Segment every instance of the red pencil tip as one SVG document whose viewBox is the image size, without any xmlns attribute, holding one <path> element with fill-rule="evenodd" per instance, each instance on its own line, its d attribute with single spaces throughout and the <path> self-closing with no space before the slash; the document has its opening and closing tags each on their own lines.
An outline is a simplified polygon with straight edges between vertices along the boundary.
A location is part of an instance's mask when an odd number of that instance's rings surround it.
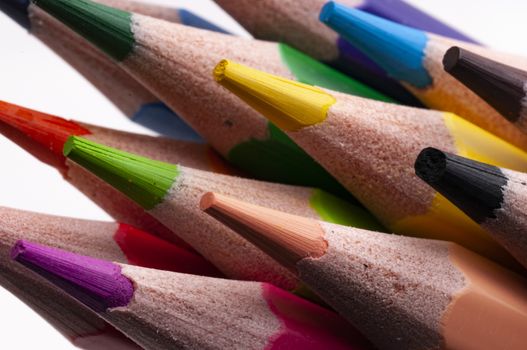
<svg viewBox="0 0 527 350">
<path fill-rule="evenodd" d="M 62 118 L 33 110 L 5 102 L 0 101 L 0 121 L 1 121 L 17 129 L 31 139 L 37 142 L 56 154 L 62 156 L 62 152 L 64 144 L 69 136 L 76 135 L 83 135 L 90 134 L 90 131 L 75 122 L 66 120 Z"/>
<path fill-rule="evenodd" d="M 178 246 L 173 243 L 169 242 L 126 224 L 120 223 L 118 229 L 114 235 L 114 239 L 121 249 L 131 264 L 145 267 L 191 274 L 219 277 L 223 276 L 212 264 L 196 253 L 191 252 Z"/>
</svg>

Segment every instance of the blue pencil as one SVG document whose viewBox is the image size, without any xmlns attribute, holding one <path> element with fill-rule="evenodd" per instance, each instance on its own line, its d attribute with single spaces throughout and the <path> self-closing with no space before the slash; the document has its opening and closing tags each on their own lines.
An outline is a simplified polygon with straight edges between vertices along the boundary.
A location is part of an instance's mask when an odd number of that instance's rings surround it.
<svg viewBox="0 0 527 350">
<path fill-rule="evenodd" d="M 328 64 L 394 98 L 404 103 L 414 105 L 420 105 L 419 101 L 395 80 L 389 78 L 382 68 L 376 64 L 359 50 L 318 20 L 319 13 L 328 0 L 304 0 L 300 2 L 290 1 L 262 0 L 257 1 L 247 0 L 214 0 L 221 6 L 251 33 L 256 38 L 281 42 L 285 43 L 298 49 L 323 62 Z M 464 41 L 473 41 L 472 39 L 407 3 L 399 0 L 348 0 L 341 3 L 400 23 Z"/>
<path fill-rule="evenodd" d="M 506 120 L 483 99 L 443 70 L 443 59 L 445 54 L 453 45 L 471 51 L 477 54 L 520 69 L 527 69 L 527 58 L 497 52 L 489 48 L 444 37 L 402 25 L 362 11 L 343 7 L 336 4 L 329 4 L 323 10 L 321 16 L 323 21 L 357 47 L 373 60 L 390 76 L 400 82 L 425 105 L 431 108 L 454 113 L 520 148 L 527 149 L 527 135 Z"/>
</svg>

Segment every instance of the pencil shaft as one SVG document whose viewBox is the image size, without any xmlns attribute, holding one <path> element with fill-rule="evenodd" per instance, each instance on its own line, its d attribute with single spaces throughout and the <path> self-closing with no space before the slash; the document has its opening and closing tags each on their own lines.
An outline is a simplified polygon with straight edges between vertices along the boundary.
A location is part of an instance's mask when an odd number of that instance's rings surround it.
<svg viewBox="0 0 527 350">
<path fill-rule="evenodd" d="M 140 268 L 82 256 L 25 241 L 18 241 L 12 249 L 12 256 L 14 260 L 46 278 L 82 302 L 96 309 L 101 317 L 115 325 L 146 349 L 194 349 L 198 348 L 219 349 L 238 347 L 252 349 L 278 349 L 286 346 L 293 349 L 316 348 L 329 345 L 332 349 L 367 349 L 370 345 L 341 319 L 330 311 L 311 304 L 273 286 L 256 282 L 242 282 L 173 273 L 165 271 Z M 99 305 L 107 305 L 106 309 L 99 309 Z M 93 279 L 102 282 L 94 285 Z"/>
<path fill-rule="evenodd" d="M 514 274 L 467 250 L 449 242 L 412 238 L 369 231 L 312 220 L 306 224 L 306 219 L 208 192 L 202 199 L 201 206 L 207 213 L 221 213 L 221 221 L 295 272 L 306 284 L 310 286 L 330 305 L 366 334 L 378 348 L 387 349 L 457 348 L 492 349 L 506 343 L 507 348 L 522 349 L 527 343 L 522 335 L 527 329 L 527 306 L 525 280 L 518 275 Z"/>
</svg>

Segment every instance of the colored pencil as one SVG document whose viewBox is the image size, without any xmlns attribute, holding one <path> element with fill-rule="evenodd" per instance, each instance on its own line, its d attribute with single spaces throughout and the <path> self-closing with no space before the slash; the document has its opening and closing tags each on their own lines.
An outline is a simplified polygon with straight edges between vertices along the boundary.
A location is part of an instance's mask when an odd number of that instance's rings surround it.
<svg viewBox="0 0 527 350">
<path fill-rule="evenodd" d="M 481 56 L 467 50 L 457 47 L 452 47 L 446 52 L 443 60 L 443 64 L 446 71 L 485 101 L 506 119 L 525 133 L 527 132 L 527 118 L 525 110 L 525 100 L 526 93 L 525 88 L 527 81 L 527 71 L 518 69 Z"/>
<path fill-rule="evenodd" d="M 108 323 L 102 319 L 95 313 L 59 289 L 55 287 L 41 277 L 28 274 L 26 269 L 19 268 L 15 271 L 9 271 L 8 276 L 0 266 L 0 285 L 18 298 L 45 320 L 56 330 L 77 348 L 88 350 L 110 349 L 114 350 L 138 350 L 142 348 Z"/>
<path fill-rule="evenodd" d="M 269 282 L 285 289 L 293 289 L 297 287 L 296 280 L 285 270 L 246 241 L 240 238 L 233 232 L 204 215 L 198 208 L 199 199 L 204 192 L 212 188 L 220 193 L 239 197 L 251 202 L 309 217 L 318 218 L 326 217 L 333 221 L 361 227 L 378 227 L 375 220 L 364 210 L 349 204 L 330 194 L 314 189 L 264 182 L 205 172 L 181 166 L 157 161 L 101 145 L 79 137 L 70 137 L 64 147 L 64 155 L 111 185 L 136 202 L 150 214 L 171 229 L 230 278 Z"/>
<path fill-rule="evenodd" d="M 417 175 L 458 207 L 465 213 L 484 228 L 525 267 L 527 267 L 527 216 L 526 212 L 527 200 L 527 174 L 501 168 L 454 155 L 432 148 L 426 148 L 418 156 L 415 165 L 415 170 Z"/>
<path fill-rule="evenodd" d="M 153 218 L 131 200 L 72 162 L 65 160 L 62 154 L 63 145 L 70 135 L 82 135 L 92 140 L 133 152 L 159 160 L 183 164 L 194 168 L 227 173 L 233 173 L 232 169 L 213 151 L 206 145 L 163 138 L 159 138 L 113 130 L 64 119 L 48 114 L 0 101 L 0 121 L 7 125 L 0 125 L 0 132 L 41 160 L 54 167 L 63 174 L 64 178 L 96 203 L 118 221 L 127 223 L 172 241 L 182 246 L 188 246 L 182 241 L 170 230 Z"/>
<path fill-rule="evenodd" d="M 453 114 L 390 104 L 347 95 L 295 82 L 250 68 L 230 61 L 222 61 L 215 70 L 217 80 L 278 125 L 301 147 L 332 174 L 367 208 L 387 227 L 394 232 L 453 241 L 504 264 L 518 264 L 489 235 L 452 204 L 423 183 L 415 176 L 413 166 L 417 155 L 424 147 L 431 146 L 447 150 L 452 153 L 519 170 L 527 170 L 527 153 Z"/>
<path fill-rule="evenodd" d="M 325 301 L 355 326 L 380 349 L 525 349 L 527 345 L 527 280 L 453 243 L 391 235 L 336 225 L 296 216 L 246 203 L 234 199 L 210 193 L 202 198 L 201 207 L 208 213 L 235 230 L 294 272 Z"/>
<path fill-rule="evenodd" d="M 24 239 L 79 253 L 139 266 L 207 276 L 220 276 L 219 272 L 208 262 L 198 255 L 182 249 L 178 246 L 125 223 L 94 221 L 78 219 L 49 215 L 4 207 L 0 207 L 0 243 L 7 248 L 4 253 L 8 251 L 15 241 Z"/>
<path fill-rule="evenodd" d="M 28 0 L 0 0 L 0 10 L 9 15 L 16 21 L 60 56 L 96 87 L 128 117 L 132 120 L 164 135 L 180 139 L 197 141 L 202 139 L 175 114 L 155 96 L 94 46 L 88 44 L 83 38 L 37 7 Z M 141 2 L 136 2 L 125 0 L 99 0 L 97 1 L 114 7 L 136 12 L 169 21 L 217 31 L 223 31 L 188 11 L 164 7 Z"/>
<path fill-rule="evenodd" d="M 112 10 L 99 4 L 83 0 L 39 0 L 34 3 L 77 31 L 82 30 L 86 38 L 98 46 L 158 96 L 190 125 L 221 154 L 240 168 L 261 179 L 285 183 L 318 187 L 339 194 L 347 192 L 327 172 L 297 147 L 279 130 L 212 81 L 210 71 L 218 60 L 229 54 L 240 60 L 288 77 L 374 98 L 385 99 L 382 95 L 296 50 L 283 44 L 252 40 L 192 28 L 122 11 Z M 100 16 L 110 10 L 111 16 Z"/>
<path fill-rule="evenodd" d="M 326 0 L 303 0 L 301 4 L 291 1 L 262 0 L 258 1 L 242 0 L 214 0 L 252 34 L 259 39 L 283 42 L 304 52 L 315 58 L 332 66 L 347 74 L 364 82 L 382 92 L 408 105 L 421 105 L 416 98 L 397 82 L 387 76 L 386 72 L 359 50 L 351 45 L 336 33 L 318 21 L 318 16 Z M 367 0 L 348 0 L 340 1 L 341 5 L 356 8 L 396 22 L 427 31 L 466 41 L 474 42 L 473 40 L 409 4 L 403 1 Z"/>
<path fill-rule="evenodd" d="M 323 9 L 321 16 L 322 21 L 337 31 L 350 42 L 359 48 L 386 71 L 388 75 L 398 80 L 427 106 L 436 109 L 452 112 L 460 116 L 523 149 L 527 149 L 527 136 L 502 117 L 480 97 L 444 71 L 442 61 L 445 53 L 451 46 L 459 46 L 484 56 L 522 69 L 527 67 L 527 58 L 497 52 L 491 49 L 443 37 L 405 26 L 353 9 L 346 9 L 334 4 L 330 4 Z"/>
<path fill-rule="evenodd" d="M 9 253 L 16 240 L 25 239 L 78 253 L 130 264 L 173 271 L 218 276 L 217 270 L 199 256 L 180 249 L 176 246 L 126 224 L 85 220 L 53 216 L 8 208 L 0 207 L 0 284 L 26 303 L 47 320 L 61 333 L 77 346 L 86 349 L 136 349 L 140 348 L 88 309 L 79 304 L 43 279 L 30 274 L 18 265 L 12 262 Z"/>
<path fill-rule="evenodd" d="M 99 314 L 104 319 L 114 325 L 146 349 L 225 349 L 229 348 L 250 349 L 318 349 L 327 347 L 333 349 L 369 349 L 366 341 L 341 318 L 332 312 L 303 300 L 272 285 L 258 282 L 242 282 L 142 268 L 76 254 L 26 241 L 20 241 L 13 247 L 12 255 L 15 260 L 52 282 Z"/>
</svg>

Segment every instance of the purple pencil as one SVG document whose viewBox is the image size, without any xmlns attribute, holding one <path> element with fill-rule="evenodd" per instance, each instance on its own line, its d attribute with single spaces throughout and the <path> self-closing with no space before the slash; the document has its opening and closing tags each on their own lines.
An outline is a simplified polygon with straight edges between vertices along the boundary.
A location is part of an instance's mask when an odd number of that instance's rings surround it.
<svg viewBox="0 0 527 350">
<path fill-rule="evenodd" d="M 12 249 L 12 258 L 41 275 L 90 308 L 146 349 L 224 349 L 228 348 L 259 349 L 321 349 L 325 347 L 333 349 L 370 349 L 369 343 L 339 316 L 332 312 L 266 283 L 237 281 L 205 277 L 130 266 L 79 255 L 61 250 L 24 241 L 18 241 Z"/>
</svg>

